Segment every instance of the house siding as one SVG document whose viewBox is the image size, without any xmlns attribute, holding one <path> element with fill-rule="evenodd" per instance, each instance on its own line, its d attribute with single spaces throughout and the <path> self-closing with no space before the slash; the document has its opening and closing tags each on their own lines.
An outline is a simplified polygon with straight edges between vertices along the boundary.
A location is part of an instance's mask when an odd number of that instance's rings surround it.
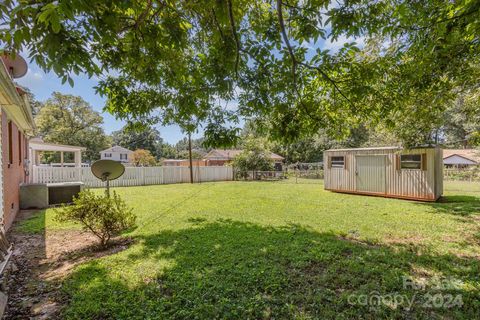
<svg viewBox="0 0 480 320">
<path fill-rule="evenodd" d="M 244 150 L 222 150 L 214 149 L 205 155 L 204 160 L 207 166 L 224 166 L 229 164 L 233 162 L 235 157 L 240 154 Z M 280 165 L 276 167 L 281 169 L 281 164 L 283 163 L 284 158 L 276 154 L 272 153 L 271 156 L 272 161 L 277 165 Z"/>
<path fill-rule="evenodd" d="M 128 163 L 130 158 L 130 154 L 132 153 L 126 152 L 102 152 L 101 155 L 101 159 L 104 160 L 112 160 L 124 163 Z M 122 154 L 126 154 L 127 155 L 127 159 L 121 159 L 120 155 Z M 107 157 L 106 154 L 111 154 L 111 157 Z"/>
<path fill-rule="evenodd" d="M 2 145 L 1 149 L 3 184 L 3 224 L 7 230 L 12 224 L 20 208 L 19 189 L 19 184 L 25 181 L 25 173 L 23 165 L 23 160 L 26 156 L 25 152 L 28 148 L 28 142 L 23 132 L 19 131 L 17 124 L 12 121 L 12 148 L 13 160 L 11 164 L 9 162 L 9 137 L 8 127 L 9 119 L 5 112 L 1 112 L 1 139 Z M 21 150 L 19 150 L 19 143 L 21 143 Z"/>
<path fill-rule="evenodd" d="M 223 166 L 230 162 L 232 162 L 232 160 L 208 160 L 208 159 L 206 160 L 207 166 Z"/>
<path fill-rule="evenodd" d="M 163 162 L 163 166 L 169 166 L 186 167 L 190 167 L 190 161 L 187 159 L 183 159 L 181 160 L 164 160 Z M 206 166 L 206 161 L 204 160 L 200 160 L 194 159 L 196 160 L 192 160 L 192 165 L 195 167 L 201 167 Z"/>
</svg>

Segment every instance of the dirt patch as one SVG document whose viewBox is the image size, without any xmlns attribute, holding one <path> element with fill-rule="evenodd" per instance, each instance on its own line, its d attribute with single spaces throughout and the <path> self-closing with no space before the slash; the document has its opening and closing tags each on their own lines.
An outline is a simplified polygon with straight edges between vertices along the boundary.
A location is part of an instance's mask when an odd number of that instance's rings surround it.
<svg viewBox="0 0 480 320">
<path fill-rule="evenodd" d="M 418 235 L 410 235 L 403 237 L 399 237 L 391 236 L 385 239 L 383 243 L 394 245 L 399 244 L 397 245 L 402 245 L 419 246 L 423 245 L 425 240 L 425 237 Z"/>
<path fill-rule="evenodd" d="M 75 230 L 65 230 L 49 231 L 39 234 L 30 234 L 17 231 L 15 224 L 8 233 L 9 240 L 14 244 L 14 252 L 12 258 L 12 267 L 8 279 L 8 304 L 4 319 L 58 319 L 60 311 L 65 302 L 65 298 L 62 293 L 62 280 L 71 273 L 74 267 L 81 263 L 126 249 L 133 240 L 126 238 L 113 239 L 111 246 L 105 250 L 100 250 L 97 244 L 97 239 L 92 235 L 86 232 Z M 33 212 L 29 211 L 19 214 L 17 221 L 30 218 Z"/>
</svg>

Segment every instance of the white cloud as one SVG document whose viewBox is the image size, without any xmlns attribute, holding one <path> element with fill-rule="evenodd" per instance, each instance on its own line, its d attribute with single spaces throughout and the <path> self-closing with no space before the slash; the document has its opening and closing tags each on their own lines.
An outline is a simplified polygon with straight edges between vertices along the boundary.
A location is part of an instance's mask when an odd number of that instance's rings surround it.
<svg viewBox="0 0 480 320">
<path fill-rule="evenodd" d="M 25 87 L 32 89 L 37 88 L 42 86 L 44 79 L 44 75 L 45 75 L 42 71 L 29 68 L 26 75 L 21 78 L 16 79 L 16 82 Z"/>
</svg>

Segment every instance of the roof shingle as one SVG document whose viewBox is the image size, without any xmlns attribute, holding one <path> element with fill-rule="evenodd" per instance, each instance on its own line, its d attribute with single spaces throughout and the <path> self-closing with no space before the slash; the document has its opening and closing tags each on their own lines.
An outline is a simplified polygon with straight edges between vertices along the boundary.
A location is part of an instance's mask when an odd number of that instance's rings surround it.
<svg viewBox="0 0 480 320">
<path fill-rule="evenodd" d="M 445 159 L 452 156 L 453 155 L 458 155 L 460 156 L 476 162 L 480 164 L 480 151 L 475 149 L 443 149 L 443 159 Z"/>
</svg>

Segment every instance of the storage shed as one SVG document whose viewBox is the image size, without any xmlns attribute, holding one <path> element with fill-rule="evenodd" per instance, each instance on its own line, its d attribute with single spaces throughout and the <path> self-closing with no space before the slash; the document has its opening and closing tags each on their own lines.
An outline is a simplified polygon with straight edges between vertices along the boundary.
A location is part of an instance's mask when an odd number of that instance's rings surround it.
<svg viewBox="0 0 480 320">
<path fill-rule="evenodd" d="M 437 201 L 443 193 L 443 173 L 442 150 L 437 147 L 406 149 L 395 147 L 378 147 L 376 148 L 336 149 L 324 151 L 325 171 L 325 189 L 337 192 L 360 194 L 428 201 Z"/>
</svg>

